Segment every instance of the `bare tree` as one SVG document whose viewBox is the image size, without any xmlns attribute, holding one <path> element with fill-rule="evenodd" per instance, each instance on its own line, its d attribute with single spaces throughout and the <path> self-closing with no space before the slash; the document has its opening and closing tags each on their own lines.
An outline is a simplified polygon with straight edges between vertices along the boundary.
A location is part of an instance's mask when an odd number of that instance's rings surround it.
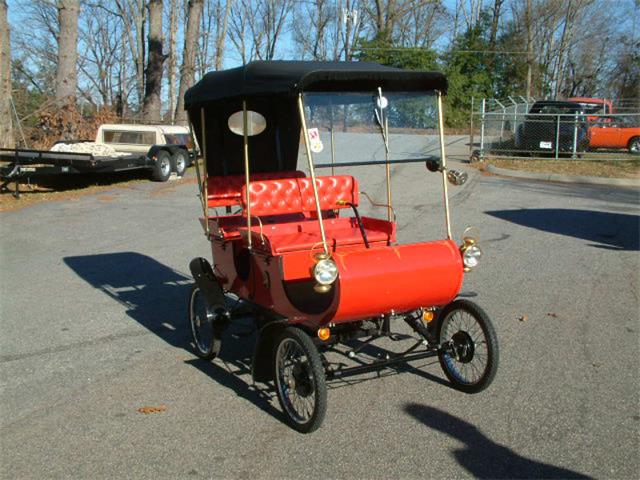
<svg viewBox="0 0 640 480">
<path fill-rule="evenodd" d="M 77 58 L 78 23 L 79 7 L 79 0 L 58 0 L 57 6 L 58 10 L 58 22 L 59 26 L 58 45 L 58 57 L 56 77 L 56 99 L 59 103 L 70 104 L 75 104 L 77 84 L 77 72 L 76 68 Z"/>
<path fill-rule="evenodd" d="M 145 93 L 143 105 L 143 114 L 145 118 L 154 121 L 159 121 L 161 117 L 161 90 L 163 71 L 163 65 L 165 58 L 163 52 L 163 33 L 162 28 L 163 6 L 162 0 L 150 0 L 148 6 L 149 15 L 148 44 L 148 57 L 147 66 L 145 74 Z"/>
<path fill-rule="evenodd" d="M 175 88 L 176 86 L 176 67 L 177 63 L 176 54 L 176 40 L 178 19 L 177 4 L 177 0 L 170 0 L 169 9 L 169 49 L 167 66 L 168 72 L 168 97 L 169 105 L 168 110 L 171 122 L 173 122 L 175 118 L 176 94 Z"/>
<path fill-rule="evenodd" d="M 5 0 L 0 0 L 0 147 L 5 148 L 13 148 L 15 144 L 12 119 L 11 95 L 11 59 L 10 38 L 9 25 L 7 19 L 7 5 Z"/>
<path fill-rule="evenodd" d="M 212 68 L 219 70 L 222 68 L 225 53 L 226 41 L 229 24 L 229 19 L 234 0 L 206 0 L 204 4 L 197 55 L 197 71 L 201 76 Z"/>
<path fill-rule="evenodd" d="M 184 96 L 187 90 L 194 82 L 195 64 L 196 54 L 195 50 L 199 33 L 200 20 L 203 10 L 203 0 L 188 0 L 188 6 L 186 24 L 186 29 L 184 37 L 184 46 L 182 62 L 180 73 L 180 83 L 178 99 L 175 116 L 177 122 L 184 122 L 186 119 L 186 113 L 184 110 Z"/>
<path fill-rule="evenodd" d="M 116 7 L 115 13 L 121 20 L 123 24 L 124 35 L 128 43 L 132 61 L 135 67 L 135 75 L 136 83 L 135 87 L 139 104 L 143 103 L 145 82 L 144 76 L 146 51 L 145 50 L 144 34 L 146 15 L 145 0 L 114 0 Z"/>
</svg>

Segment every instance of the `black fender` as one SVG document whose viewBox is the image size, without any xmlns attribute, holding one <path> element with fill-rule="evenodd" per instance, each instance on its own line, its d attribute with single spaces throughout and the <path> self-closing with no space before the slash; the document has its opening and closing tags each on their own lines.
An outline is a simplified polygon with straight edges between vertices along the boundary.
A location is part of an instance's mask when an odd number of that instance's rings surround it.
<svg viewBox="0 0 640 480">
<path fill-rule="evenodd" d="M 273 379 L 273 351 L 276 339 L 280 331 L 288 325 L 283 319 L 282 321 L 273 321 L 264 326 L 258 333 L 252 361 L 252 377 L 255 382 L 261 382 L 266 383 Z"/>
<path fill-rule="evenodd" d="M 214 275 L 212 267 L 207 260 L 201 257 L 197 257 L 190 262 L 189 267 L 196 284 L 203 293 L 210 307 L 216 309 L 220 308 L 224 310 L 226 305 L 224 292 L 220 284 Z"/>
</svg>

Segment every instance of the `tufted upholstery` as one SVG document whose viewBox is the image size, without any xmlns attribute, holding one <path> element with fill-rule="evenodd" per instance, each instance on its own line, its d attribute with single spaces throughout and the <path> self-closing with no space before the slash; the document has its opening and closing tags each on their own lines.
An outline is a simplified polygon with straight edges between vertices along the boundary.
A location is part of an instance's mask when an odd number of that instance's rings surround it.
<svg viewBox="0 0 640 480">
<path fill-rule="evenodd" d="M 241 201 L 241 193 L 242 189 L 245 184 L 245 175 L 229 175 L 227 176 L 212 176 L 207 178 L 208 206 L 213 207 L 240 205 Z M 252 181 L 291 178 L 301 178 L 306 176 L 302 171 L 291 171 L 287 172 L 254 173 L 249 176 Z"/>
<path fill-rule="evenodd" d="M 311 178 L 284 178 L 286 179 L 253 181 L 249 185 L 251 214 L 257 216 L 286 214 L 304 212 L 314 212 L 316 208 Z M 341 200 L 358 204 L 358 183 L 352 176 L 325 176 L 316 178 L 321 210 L 332 210 L 349 206 L 337 204 Z M 240 198 L 243 208 L 246 213 L 246 187 L 242 187 Z"/>
</svg>

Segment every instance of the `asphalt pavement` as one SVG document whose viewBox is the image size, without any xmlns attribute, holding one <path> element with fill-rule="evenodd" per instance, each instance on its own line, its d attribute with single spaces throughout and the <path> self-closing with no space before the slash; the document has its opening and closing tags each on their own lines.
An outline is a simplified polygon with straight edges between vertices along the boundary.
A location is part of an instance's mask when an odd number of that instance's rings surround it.
<svg viewBox="0 0 640 480">
<path fill-rule="evenodd" d="M 211 363 L 198 360 L 190 350 L 186 314 L 190 258 L 211 255 L 197 219 L 200 211 L 194 183 L 188 179 L 166 184 L 140 183 L 77 199 L 39 204 L 0 215 L 0 379 L 1 383 L 0 452 L 2 478 L 491 478 L 636 478 L 640 470 L 639 343 L 640 199 L 638 189 L 556 184 L 484 176 L 460 163 L 471 175 L 467 185 L 451 189 L 453 234 L 458 240 L 467 225 L 479 226 L 484 257 L 479 268 L 466 276 L 460 296 L 479 302 L 493 319 L 500 341 L 501 363 L 494 385 L 478 395 L 466 395 L 450 388 L 436 360 L 419 361 L 409 368 L 330 382 L 327 417 L 321 430 L 301 436 L 284 424 L 272 389 L 251 381 L 249 370 L 252 339 L 225 338 L 221 357 Z M 393 167 L 394 198 L 402 243 L 443 237 L 444 227 L 440 178 L 417 164 Z M 383 201 L 385 192 L 382 167 L 350 168 L 368 192 Z M 155 413 L 139 413 L 142 407 L 157 407 Z"/>
</svg>

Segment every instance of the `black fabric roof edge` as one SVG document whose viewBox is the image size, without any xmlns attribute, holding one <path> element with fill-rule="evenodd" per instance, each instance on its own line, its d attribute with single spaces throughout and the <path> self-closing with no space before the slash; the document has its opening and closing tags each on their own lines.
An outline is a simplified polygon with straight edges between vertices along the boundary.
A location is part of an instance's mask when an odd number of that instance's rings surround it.
<svg viewBox="0 0 640 480">
<path fill-rule="evenodd" d="M 442 73 L 436 72 L 409 71 L 369 62 L 327 62 L 305 61 L 255 61 L 240 67 L 221 71 L 209 72 L 185 93 L 185 109 L 209 103 L 237 98 L 247 98 L 270 95 L 283 96 L 292 96 L 304 91 L 361 91 L 374 90 L 380 87 L 384 90 L 411 91 L 422 91 L 437 90 L 445 94 L 447 90 L 447 79 Z"/>
</svg>

